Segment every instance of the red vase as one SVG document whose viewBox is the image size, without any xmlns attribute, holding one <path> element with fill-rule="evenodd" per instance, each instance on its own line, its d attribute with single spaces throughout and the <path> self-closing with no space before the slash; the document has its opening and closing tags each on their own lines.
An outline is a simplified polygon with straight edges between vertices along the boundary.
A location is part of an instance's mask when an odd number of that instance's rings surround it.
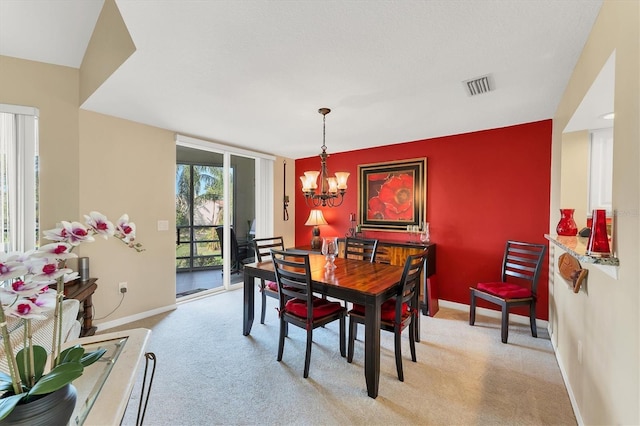
<svg viewBox="0 0 640 426">
<path fill-rule="evenodd" d="M 575 209 L 560 209 L 561 218 L 556 228 L 557 234 L 560 236 L 573 236 L 577 235 L 578 229 L 575 221 L 573 217 Z"/>
<path fill-rule="evenodd" d="M 610 249 L 607 231 L 606 214 L 606 210 L 601 210 L 593 210 L 591 231 L 587 246 L 587 254 L 593 256 L 606 257 L 610 256 Z"/>
</svg>

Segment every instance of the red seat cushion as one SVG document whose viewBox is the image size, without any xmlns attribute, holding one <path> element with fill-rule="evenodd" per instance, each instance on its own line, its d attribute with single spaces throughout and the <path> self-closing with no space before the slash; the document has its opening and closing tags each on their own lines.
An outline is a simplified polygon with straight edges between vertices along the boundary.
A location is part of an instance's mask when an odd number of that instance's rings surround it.
<svg viewBox="0 0 640 426">
<path fill-rule="evenodd" d="M 343 309 L 343 308 L 340 302 L 333 302 L 325 299 L 317 298 L 313 298 L 313 319 L 317 319 L 337 312 Z M 307 304 L 306 300 L 296 298 L 288 300 L 285 307 L 287 312 L 306 319 L 307 313 Z"/>
<path fill-rule="evenodd" d="M 480 283 L 477 285 L 477 289 L 504 299 L 511 299 L 528 298 L 533 296 L 532 292 L 527 288 L 515 284 L 502 282 L 493 282 L 489 283 Z"/>
<path fill-rule="evenodd" d="M 395 311 L 396 299 L 391 299 L 384 302 L 381 306 L 381 321 L 393 322 L 395 319 Z M 352 312 L 359 315 L 364 316 L 365 314 L 365 309 L 364 305 L 356 304 L 354 303 L 352 307 Z M 408 305 L 405 303 L 403 303 L 402 308 L 402 315 L 403 317 L 407 314 L 408 310 Z"/>
<path fill-rule="evenodd" d="M 275 291 L 273 292 L 278 292 L 278 287 L 276 282 L 270 281 L 266 281 L 265 286 L 266 287 L 270 290 Z"/>
<path fill-rule="evenodd" d="M 276 293 L 278 293 L 278 286 L 276 282 L 270 281 L 266 281 L 265 284 L 265 289 L 271 290 L 272 291 Z M 294 289 L 296 288 L 289 286 L 285 286 L 285 288 Z"/>
</svg>

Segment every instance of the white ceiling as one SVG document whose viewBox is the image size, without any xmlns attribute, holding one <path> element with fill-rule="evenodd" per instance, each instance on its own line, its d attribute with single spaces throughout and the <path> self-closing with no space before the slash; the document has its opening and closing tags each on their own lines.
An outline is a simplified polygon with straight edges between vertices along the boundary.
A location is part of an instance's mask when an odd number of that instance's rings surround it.
<svg viewBox="0 0 640 426">
<path fill-rule="evenodd" d="M 83 104 L 82 108 L 232 145 L 295 158 L 317 155 L 322 144 L 322 116 L 317 112 L 320 107 L 328 107 L 326 142 L 330 153 L 500 127 L 552 118 L 574 67 L 601 6 L 603 0 L 396 0 L 380 1 L 246 0 L 115 0 L 138 50 Z M 0 54 L 78 68 L 104 0 L 0 0 Z M 462 82 L 489 73 L 496 90 L 479 96 L 469 97 Z"/>
</svg>

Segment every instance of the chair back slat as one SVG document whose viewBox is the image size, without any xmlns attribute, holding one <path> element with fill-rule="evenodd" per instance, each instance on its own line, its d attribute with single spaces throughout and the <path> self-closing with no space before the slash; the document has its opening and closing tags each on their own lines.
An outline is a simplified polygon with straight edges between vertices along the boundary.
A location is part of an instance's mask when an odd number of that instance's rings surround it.
<svg viewBox="0 0 640 426">
<path fill-rule="evenodd" d="M 376 248 L 376 252 L 374 260 L 375 263 L 386 264 L 391 264 L 391 256 L 389 246 L 379 245 Z"/>
<path fill-rule="evenodd" d="M 396 300 L 396 325 L 402 321 L 402 304 L 407 303 L 412 310 L 417 310 L 417 296 L 420 283 L 420 279 L 427 257 L 427 248 L 423 252 L 408 256 L 405 263 Z"/>
<path fill-rule="evenodd" d="M 299 298 L 307 301 L 308 308 L 311 312 L 313 306 L 312 302 L 313 296 L 311 288 L 311 274 L 309 258 L 309 254 L 293 253 L 282 250 L 271 249 L 271 256 L 274 266 L 279 295 L 280 295 L 280 312 L 284 312 L 285 304 L 288 299 L 293 298 Z"/>
<path fill-rule="evenodd" d="M 354 259 L 374 262 L 376 256 L 378 241 L 377 239 L 367 239 L 347 237 L 345 243 L 344 257 Z"/>
<path fill-rule="evenodd" d="M 546 245 L 529 243 L 509 240 L 506 244 L 502 267 L 502 281 L 507 281 L 507 277 L 515 278 L 529 285 L 532 292 L 536 294 L 537 286 L 546 249 Z"/>
<path fill-rule="evenodd" d="M 253 244 L 257 262 L 261 262 L 266 261 L 271 258 L 271 249 L 284 250 L 283 236 L 279 236 L 275 237 L 254 239 Z"/>
</svg>

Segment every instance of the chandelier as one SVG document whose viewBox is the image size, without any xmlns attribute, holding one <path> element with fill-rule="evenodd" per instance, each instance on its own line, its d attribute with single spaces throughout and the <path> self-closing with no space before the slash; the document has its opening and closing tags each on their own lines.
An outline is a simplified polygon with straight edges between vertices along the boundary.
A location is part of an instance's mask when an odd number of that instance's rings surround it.
<svg viewBox="0 0 640 426">
<path fill-rule="evenodd" d="M 304 176 L 300 176 L 303 191 L 307 205 L 311 207 L 327 206 L 332 207 L 336 207 L 342 204 L 347 187 L 347 180 L 350 172 L 336 172 L 334 177 L 329 177 L 326 164 L 327 157 L 325 140 L 326 136 L 325 124 L 326 122 L 326 115 L 332 111 L 328 108 L 320 108 L 318 112 L 323 115 L 323 138 L 322 153 L 320 154 L 321 162 L 320 171 L 305 171 Z M 320 176 L 320 188 L 318 188 L 317 181 L 318 176 Z"/>
</svg>

